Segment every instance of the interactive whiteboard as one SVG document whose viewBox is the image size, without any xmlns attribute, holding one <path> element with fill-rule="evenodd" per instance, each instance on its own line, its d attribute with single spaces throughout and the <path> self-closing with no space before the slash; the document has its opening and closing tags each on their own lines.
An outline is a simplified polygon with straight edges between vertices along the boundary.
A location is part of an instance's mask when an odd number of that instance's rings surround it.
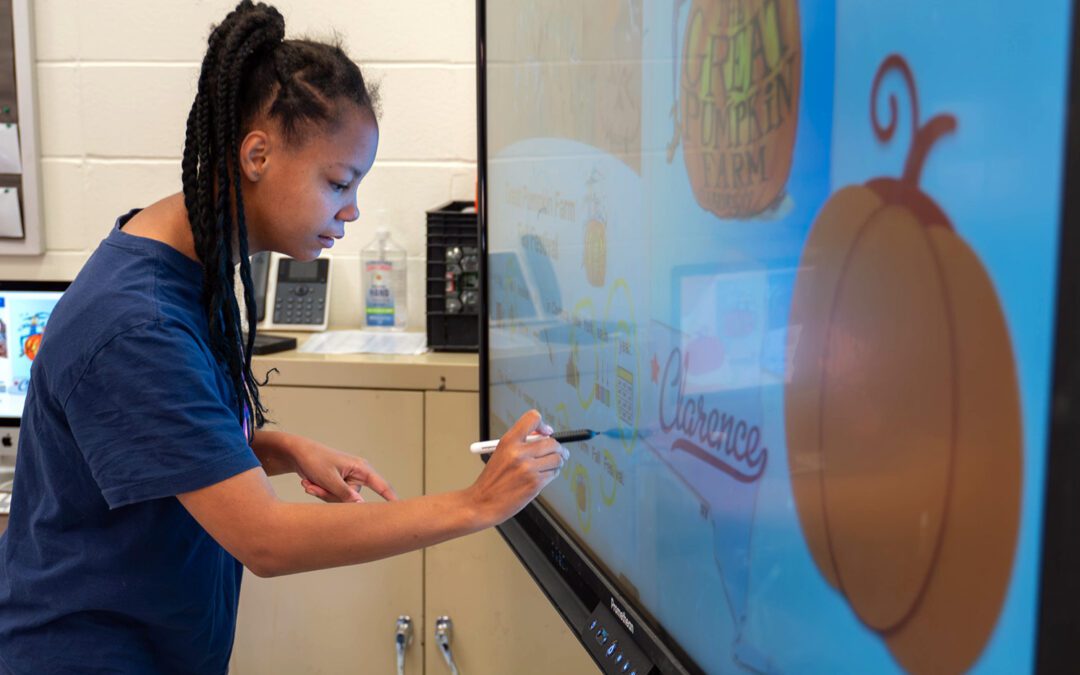
<svg viewBox="0 0 1080 675">
<path fill-rule="evenodd" d="M 526 409 L 536 407 L 556 429 L 592 428 L 602 435 L 571 447 L 571 462 L 539 499 L 639 611 L 706 672 L 1023 672 L 1034 662 L 1064 142 L 1071 5 L 1055 0 L 1024 6 L 995 1 L 731 0 L 491 2 L 486 10 L 486 165 L 489 415 L 492 434 L 500 434 Z"/>
</svg>

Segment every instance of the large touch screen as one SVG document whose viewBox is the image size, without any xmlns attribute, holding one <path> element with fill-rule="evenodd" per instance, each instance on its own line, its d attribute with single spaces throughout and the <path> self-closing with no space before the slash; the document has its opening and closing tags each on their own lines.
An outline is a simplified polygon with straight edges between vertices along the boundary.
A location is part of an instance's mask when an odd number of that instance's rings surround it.
<svg viewBox="0 0 1080 675">
<path fill-rule="evenodd" d="M 1064 133 L 1070 3 L 1052 0 L 1017 9 L 1006 2 L 723 0 L 552 0 L 540 2 L 488 2 L 486 19 L 490 421 L 497 435 L 533 406 L 557 429 L 592 428 L 601 435 L 571 446 L 571 462 L 539 499 L 617 584 L 707 672 L 1022 672 L 1033 664 Z"/>
</svg>

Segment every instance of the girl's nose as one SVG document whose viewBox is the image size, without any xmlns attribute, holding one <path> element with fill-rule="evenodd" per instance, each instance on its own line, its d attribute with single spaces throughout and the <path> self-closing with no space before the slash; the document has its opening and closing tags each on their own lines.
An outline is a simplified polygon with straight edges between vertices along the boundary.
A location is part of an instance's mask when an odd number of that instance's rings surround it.
<svg viewBox="0 0 1080 675">
<path fill-rule="evenodd" d="M 338 219 L 344 222 L 352 222 L 357 220 L 359 216 L 357 201 L 355 199 L 350 202 L 348 206 L 342 209 L 337 215 Z"/>
</svg>

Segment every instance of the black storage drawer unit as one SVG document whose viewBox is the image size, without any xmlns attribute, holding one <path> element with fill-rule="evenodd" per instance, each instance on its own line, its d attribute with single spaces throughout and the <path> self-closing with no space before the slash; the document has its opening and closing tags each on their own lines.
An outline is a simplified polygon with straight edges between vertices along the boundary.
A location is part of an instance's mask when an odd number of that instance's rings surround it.
<svg viewBox="0 0 1080 675">
<path fill-rule="evenodd" d="M 427 212 L 427 278 L 426 299 L 427 345 L 434 351 L 477 352 L 479 344 L 479 306 L 481 282 L 479 271 L 479 254 L 477 220 L 474 203 L 465 201 L 454 201 Z"/>
</svg>

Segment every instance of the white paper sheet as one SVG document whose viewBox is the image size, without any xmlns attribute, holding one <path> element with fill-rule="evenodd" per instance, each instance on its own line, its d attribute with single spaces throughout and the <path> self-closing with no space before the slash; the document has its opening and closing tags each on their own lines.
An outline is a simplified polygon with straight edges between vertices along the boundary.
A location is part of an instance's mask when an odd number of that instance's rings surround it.
<svg viewBox="0 0 1080 675">
<path fill-rule="evenodd" d="M 0 173 L 22 173 L 21 158 L 18 130 L 18 124 L 0 124 Z"/>
<path fill-rule="evenodd" d="M 19 196 L 18 189 L 13 187 L 0 188 L 0 237 L 23 237 L 23 225 L 21 211 L 19 204 Z"/>
<path fill-rule="evenodd" d="M 298 351 L 308 353 L 336 354 L 367 353 L 413 355 L 423 354 L 427 351 L 426 334 L 415 332 L 388 332 L 357 330 L 339 330 L 316 333 L 302 343 Z"/>
</svg>

